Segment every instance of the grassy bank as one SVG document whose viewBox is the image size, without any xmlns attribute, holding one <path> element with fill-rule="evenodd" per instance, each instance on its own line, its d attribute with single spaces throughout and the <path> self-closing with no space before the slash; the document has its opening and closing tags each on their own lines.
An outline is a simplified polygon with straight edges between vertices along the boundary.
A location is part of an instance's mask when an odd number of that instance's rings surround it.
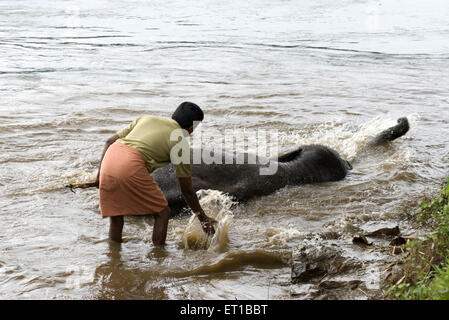
<svg viewBox="0 0 449 320">
<path fill-rule="evenodd" d="M 403 275 L 399 281 L 391 286 L 387 293 L 387 298 L 394 299 L 449 299 L 449 177 L 437 196 L 422 200 L 416 210 L 415 218 L 420 227 L 426 228 L 429 232 L 425 239 L 415 240 L 409 241 L 406 245 L 406 254 L 402 261 L 402 269 Z"/>
</svg>

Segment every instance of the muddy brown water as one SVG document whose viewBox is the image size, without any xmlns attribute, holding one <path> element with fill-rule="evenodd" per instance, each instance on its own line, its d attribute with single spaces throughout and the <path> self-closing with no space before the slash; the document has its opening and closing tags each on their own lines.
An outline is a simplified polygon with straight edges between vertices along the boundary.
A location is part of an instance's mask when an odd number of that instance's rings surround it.
<svg viewBox="0 0 449 320">
<path fill-rule="evenodd" d="M 307 287 L 295 288 L 290 283 L 292 249 L 325 232 L 336 232 L 339 236 L 335 243 L 349 250 L 345 254 L 381 265 L 389 256 L 352 247 L 351 236 L 360 231 L 398 225 L 404 234 L 416 233 L 406 221 L 404 208 L 424 195 L 437 189 L 448 174 L 449 48 L 447 18 L 449 7 L 446 1 L 307 1 L 299 2 L 273 1 L 207 1 L 207 6 L 177 1 L 108 1 L 51 1 L 1 1 L 0 10 L 0 299 L 288 299 L 307 298 Z M 63 187 L 68 183 L 93 180 L 105 139 L 143 113 L 167 116 L 180 102 L 192 100 L 204 108 L 206 117 L 201 129 L 245 128 L 278 130 L 280 153 L 304 144 L 316 143 L 328 145 L 353 163 L 354 168 L 346 178 L 338 182 L 286 187 L 271 195 L 234 206 L 225 195 L 211 192 L 204 202 L 210 213 L 221 217 L 221 234 L 212 244 L 196 245 L 202 236 L 188 216 L 170 221 L 166 249 L 155 249 L 151 242 L 152 218 L 126 217 L 123 245 L 117 246 L 107 241 L 108 221 L 100 219 L 97 189 L 71 192 Z M 370 137 L 395 123 L 398 117 L 407 116 L 412 126 L 407 135 L 388 145 L 365 150 L 364 146 Z M 328 298 L 366 298 L 363 292 L 330 294 Z"/>
</svg>

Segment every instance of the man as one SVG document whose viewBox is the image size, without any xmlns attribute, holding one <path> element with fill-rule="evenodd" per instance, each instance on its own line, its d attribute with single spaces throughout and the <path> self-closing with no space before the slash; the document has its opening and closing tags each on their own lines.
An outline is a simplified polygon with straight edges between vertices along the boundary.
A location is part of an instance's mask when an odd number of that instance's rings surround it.
<svg viewBox="0 0 449 320">
<path fill-rule="evenodd" d="M 188 134 L 192 134 L 194 127 L 194 122 L 202 121 L 204 117 L 203 111 L 196 104 L 189 102 L 182 102 L 173 114 L 171 119 L 167 118 L 147 115 L 140 117 L 108 139 L 105 145 L 96 182 L 100 192 L 100 210 L 103 218 L 110 217 L 109 239 L 121 243 L 124 215 L 144 215 L 153 214 L 155 219 L 152 238 L 154 245 L 162 247 L 165 243 L 170 212 L 167 201 L 161 190 L 150 174 L 158 168 L 168 165 L 171 161 L 171 150 L 180 141 L 171 139 L 172 131 L 184 129 Z M 205 232 L 210 235 L 215 233 L 212 223 L 217 222 L 206 215 L 200 205 L 192 184 L 190 163 L 181 162 L 174 165 L 176 175 L 179 181 L 181 191 L 188 205 L 198 217 Z M 190 160 L 190 150 L 188 149 Z"/>
</svg>

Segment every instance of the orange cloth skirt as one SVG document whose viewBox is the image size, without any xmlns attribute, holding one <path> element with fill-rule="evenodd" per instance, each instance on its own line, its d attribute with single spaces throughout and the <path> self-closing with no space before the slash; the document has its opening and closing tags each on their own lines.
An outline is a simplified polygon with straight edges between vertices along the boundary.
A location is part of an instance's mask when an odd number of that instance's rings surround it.
<svg viewBox="0 0 449 320">
<path fill-rule="evenodd" d="M 115 141 L 107 150 L 101 164 L 100 173 L 99 197 L 101 214 L 103 218 L 112 216 L 131 215 L 146 215 L 160 212 L 168 205 L 167 201 L 161 190 L 146 168 L 144 159 L 140 152 L 130 147 Z"/>
</svg>

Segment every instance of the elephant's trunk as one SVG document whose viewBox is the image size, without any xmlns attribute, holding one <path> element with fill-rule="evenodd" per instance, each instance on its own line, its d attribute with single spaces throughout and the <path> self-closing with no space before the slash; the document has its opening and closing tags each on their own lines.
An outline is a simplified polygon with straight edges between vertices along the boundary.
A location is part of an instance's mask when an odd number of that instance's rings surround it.
<svg viewBox="0 0 449 320">
<path fill-rule="evenodd" d="M 408 120 L 406 117 L 402 117 L 397 120 L 398 124 L 383 131 L 375 137 L 368 143 L 371 145 L 378 145 L 386 142 L 395 140 L 395 139 L 400 137 L 407 133 L 410 127 L 409 124 Z"/>
</svg>

